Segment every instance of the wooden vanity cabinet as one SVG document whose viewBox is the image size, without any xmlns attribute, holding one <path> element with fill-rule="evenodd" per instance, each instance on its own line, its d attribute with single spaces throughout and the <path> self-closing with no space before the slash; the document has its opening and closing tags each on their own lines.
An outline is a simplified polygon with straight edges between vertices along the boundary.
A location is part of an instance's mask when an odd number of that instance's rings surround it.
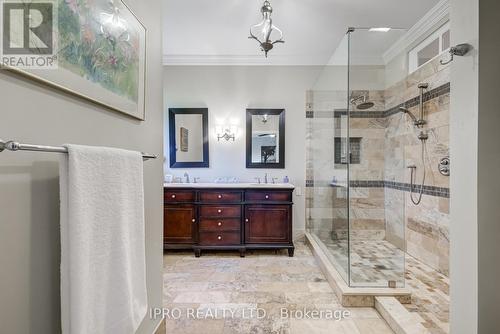
<svg viewBox="0 0 500 334">
<path fill-rule="evenodd" d="M 190 245 L 194 244 L 196 241 L 196 209 L 194 205 L 180 204 L 176 205 L 169 204 L 164 206 L 164 242 L 169 244 L 180 245 L 181 249 L 183 244 Z"/>
<path fill-rule="evenodd" d="M 280 189 L 269 189 L 259 188 L 243 189 L 183 188 L 164 188 L 164 249 L 193 249 L 198 258 L 203 250 L 238 250 L 243 257 L 247 249 L 288 249 L 289 256 L 293 256 L 294 250 L 292 238 L 292 188 Z"/>
<path fill-rule="evenodd" d="M 195 198 L 195 192 L 191 191 L 170 191 L 164 190 L 164 244 L 167 243 L 173 248 L 181 248 L 190 247 L 197 242 L 196 224 L 197 214 L 194 202 Z"/>
<path fill-rule="evenodd" d="M 245 243 L 248 244 L 288 243 L 290 240 L 291 213 L 287 205 L 247 205 L 245 211 Z"/>
</svg>

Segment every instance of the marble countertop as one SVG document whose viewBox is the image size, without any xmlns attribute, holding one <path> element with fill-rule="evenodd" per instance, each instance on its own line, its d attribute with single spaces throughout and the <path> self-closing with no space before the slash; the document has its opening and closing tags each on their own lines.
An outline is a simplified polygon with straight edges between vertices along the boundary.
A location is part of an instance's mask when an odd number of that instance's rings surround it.
<svg viewBox="0 0 500 334">
<path fill-rule="evenodd" d="M 227 188 L 229 189 L 234 188 L 263 188 L 270 189 L 268 188 L 277 189 L 293 189 L 296 187 L 290 183 L 275 183 L 277 184 L 270 183 L 266 184 L 262 183 L 261 184 L 255 183 L 164 183 L 164 188 L 212 188 L 216 189 Z"/>
</svg>

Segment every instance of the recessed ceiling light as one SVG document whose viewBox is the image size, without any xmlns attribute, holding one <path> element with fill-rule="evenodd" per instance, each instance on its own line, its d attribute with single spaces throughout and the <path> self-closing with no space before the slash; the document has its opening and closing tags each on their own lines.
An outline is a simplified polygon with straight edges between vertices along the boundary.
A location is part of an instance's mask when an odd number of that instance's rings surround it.
<svg viewBox="0 0 500 334">
<path fill-rule="evenodd" d="M 373 27 L 375 28 L 370 28 L 369 31 L 374 32 L 387 32 L 391 30 L 391 28 L 385 27 Z"/>
</svg>

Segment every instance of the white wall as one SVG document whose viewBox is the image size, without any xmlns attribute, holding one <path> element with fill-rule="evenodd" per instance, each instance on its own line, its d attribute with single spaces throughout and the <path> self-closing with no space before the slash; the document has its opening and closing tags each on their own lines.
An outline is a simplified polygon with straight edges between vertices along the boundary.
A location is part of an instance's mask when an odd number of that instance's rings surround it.
<svg viewBox="0 0 500 334">
<path fill-rule="evenodd" d="M 451 306 L 450 310 L 451 334 L 477 334 L 478 315 L 477 293 L 478 285 L 478 235 L 477 230 L 478 154 L 478 56 L 475 50 L 471 55 L 464 57 L 455 57 L 451 70 L 450 121 L 450 154 L 451 160 L 450 191 L 450 277 L 451 283 L 450 292 Z M 478 27 L 479 17 L 478 10 L 479 0 L 452 0 L 451 7 L 451 29 L 452 45 L 460 43 L 472 43 L 476 51 L 478 47 Z"/>
<path fill-rule="evenodd" d="M 3 152 L 0 156 L 0 324 L 2 333 L 29 334 L 51 334 L 60 333 L 59 261 L 60 257 L 58 167 L 58 155 L 53 153 Z M 162 134 L 163 130 L 160 17 L 160 1 L 127 0 L 128 4 L 148 29 L 146 101 L 146 122 L 140 122 L 124 115 L 106 110 L 90 103 L 0 71 L 0 91 L 2 106 L 0 113 L 0 137 L 38 144 L 57 145 L 68 143 L 111 146 L 162 154 Z M 146 240 L 148 297 L 151 307 L 162 307 L 162 163 L 161 159 L 145 162 Z M 146 318 L 138 333 L 151 334 L 158 322 Z"/>
<path fill-rule="evenodd" d="M 304 194 L 305 176 L 305 92 L 312 87 L 323 67 L 276 66 L 165 66 L 164 73 L 165 112 L 170 107 L 207 107 L 209 111 L 209 124 L 210 168 L 186 169 L 170 169 L 167 157 L 164 171 L 181 177 L 186 170 L 192 177 L 201 177 L 201 181 L 212 181 L 218 177 L 236 177 L 242 181 L 254 181 L 255 177 L 263 177 L 266 172 L 272 177 L 277 177 L 281 180 L 286 174 L 297 187 L 294 198 L 294 235 L 302 234 L 305 229 L 305 198 Z M 285 169 L 245 169 L 245 126 L 246 108 L 286 108 L 286 120 Z M 215 131 L 215 126 L 222 123 L 238 125 L 238 133 L 235 142 L 222 140 L 218 143 Z M 168 120 L 165 120 L 165 150 L 168 150 Z M 301 192 L 303 196 L 297 196 Z"/>
</svg>

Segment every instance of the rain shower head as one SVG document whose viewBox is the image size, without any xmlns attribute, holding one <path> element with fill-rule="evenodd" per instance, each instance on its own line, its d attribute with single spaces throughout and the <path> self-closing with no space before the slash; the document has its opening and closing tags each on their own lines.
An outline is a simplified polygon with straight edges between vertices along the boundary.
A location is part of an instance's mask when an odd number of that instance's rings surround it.
<svg viewBox="0 0 500 334">
<path fill-rule="evenodd" d="M 372 102 L 364 102 L 360 104 L 355 107 L 360 110 L 365 110 L 373 107 L 374 105 L 374 103 Z"/>
<path fill-rule="evenodd" d="M 367 94 L 363 94 L 355 97 L 351 95 L 350 103 L 356 107 L 356 109 L 360 110 L 364 110 L 372 108 L 374 105 L 374 103 L 370 101 L 368 101 L 368 97 Z M 358 102 L 362 102 L 360 103 L 358 105 Z"/>
</svg>

